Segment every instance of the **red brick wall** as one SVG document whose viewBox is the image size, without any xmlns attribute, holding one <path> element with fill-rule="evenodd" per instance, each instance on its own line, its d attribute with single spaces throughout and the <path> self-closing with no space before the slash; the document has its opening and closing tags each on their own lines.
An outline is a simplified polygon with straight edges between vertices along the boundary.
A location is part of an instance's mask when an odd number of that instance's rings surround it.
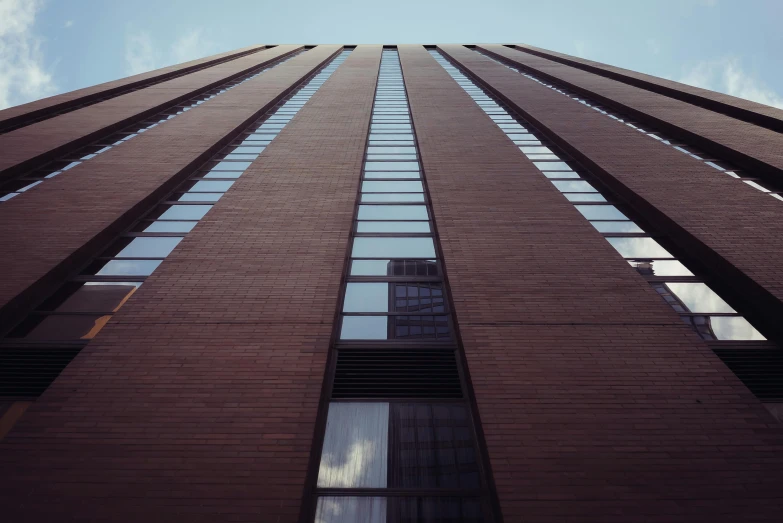
<svg viewBox="0 0 783 523">
<path fill-rule="evenodd" d="M 580 90 L 597 101 L 630 113 L 641 121 L 657 125 L 664 131 L 682 139 L 692 138 L 696 144 L 733 161 L 747 163 L 741 167 L 748 169 L 761 169 L 776 176 L 783 176 L 783 138 L 780 133 L 681 101 L 546 59 L 498 45 L 485 45 L 479 47 L 523 65 Z"/>
<path fill-rule="evenodd" d="M 2 504 L 15 521 L 294 522 L 298 515 L 361 167 L 381 51 L 381 46 L 359 46 L 270 146 L 28 412 L 0 447 L 0 466 L 4 471 L 0 495 L 11 495 Z"/>
<path fill-rule="evenodd" d="M 741 119 L 780 130 L 783 126 L 783 111 L 779 109 L 751 101 L 669 80 L 626 69 L 525 44 L 520 44 L 513 46 L 524 52 L 569 65 L 629 84 L 662 94 Z"/>
<path fill-rule="evenodd" d="M 751 303 L 739 304 L 773 330 L 781 328 L 779 320 L 783 313 L 783 212 L 781 202 L 765 194 L 633 129 L 514 72 L 473 51 L 455 45 L 442 47 L 445 52 L 486 82 L 542 130 L 546 130 L 570 153 L 590 166 L 620 193 L 670 233 L 683 251 L 704 262 L 713 273 L 722 276 L 726 291 L 752 297 Z"/>
<path fill-rule="evenodd" d="M 84 88 L 20 105 L 0 111 L 0 129 L 4 128 L 9 125 L 15 125 L 81 104 L 131 88 L 135 88 L 192 70 L 220 62 L 231 60 L 263 49 L 264 45 L 255 45 L 175 65 Z"/>
<path fill-rule="evenodd" d="M 46 292 L 52 282 L 75 270 L 89 257 L 96 255 L 120 231 L 130 225 L 129 221 L 172 188 L 166 184 L 177 182 L 187 169 L 201 164 L 238 128 L 255 118 L 296 83 L 315 70 L 341 47 L 332 45 L 317 47 L 256 78 L 245 83 L 107 152 L 0 205 L 0 243 L 6 252 L 15 255 L 0 257 L 0 274 L 8 275 L 0 281 L 0 326 L 11 325 L 15 313 L 41 297 L 38 291 Z"/>
<path fill-rule="evenodd" d="M 70 151 L 108 133 L 154 113 L 226 81 L 231 77 L 245 73 L 254 68 L 302 47 L 293 45 L 283 45 L 167 81 L 46 120 L 0 135 L 0 150 L 5 151 L 0 158 L 0 178 L 21 172 Z"/>
<path fill-rule="evenodd" d="M 783 506 L 778 486 L 783 479 L 780 430 L 766 411 L 698 338 L 533 166 L 421 46 L 401 46 L 400 56 L 454 305 L 505 522 L 776 521 Z M 516 76 L 514 83 L 534 103 L 543 100 Z M 573 136 L 587 138 L 578 122 L 573 125 Z"/>
</svg>

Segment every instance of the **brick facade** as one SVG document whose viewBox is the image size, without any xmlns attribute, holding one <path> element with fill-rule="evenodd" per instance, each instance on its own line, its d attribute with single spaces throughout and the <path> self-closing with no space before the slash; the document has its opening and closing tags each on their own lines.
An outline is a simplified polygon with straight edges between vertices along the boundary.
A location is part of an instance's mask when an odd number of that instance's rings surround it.
<svg viewBox="0 0 783 523">
<path fill-rule="evenodd" d="M 519 50 L 591 72 L 651 91 L 707 108 L 737 118 L 779 130 L 783 129 L 783 110 L 733 96 L 618 67 L 525 44 L 519 44 L 512 46 Z"/>
<path fill-rule="evenodd" d="M 443 51 L 488 84 L 522 114 L 540 128 L 551 133 L 551 138 L 579 160 L 603 175 L 606 183 L 637 207 L 645 209 L 647 215 L 681 244 L 680 248 L 722 275 L 728 291 L 754 296 L 753 303 L 747 303 L 748 310 L 775 329 L 780 328 L 778 319 L 783 313 L 783 259 L 778 254 L 783 251 L 783 208 L 778 201 L 714 169 L 548 88 L 541 85 L 465 47 L 456 45 L 442 47 Z"/>
<path fill-rule="evenodd" d="M 2 461 L 7 481 L 0 491 L 16 500 L 11 513 L 28 521 L 52 521 L 52 514 L 68 514 L 72 521 L 295 521 L 299 508 L 359 178 L 380 56 L 380 46 L 360 46 L 319 90 L 290 124 L 90 345 L 83 351 L 3 442 Z"/>
<path fill-rule="evenodd" d="M 746 169 L 763 171 L 769 175 L 783 176 L 783 143 L 779 132 L 755 125 L 678 100 L 543 58 L 507 48 L 499 45 L 487 45 L 480 48 L 530 68 L 538 74 L 564 83 L 578 92 L 633 116 L 641 121 L 652 124 L 671 135 L 688 141 L 734 162 Z"/>
<path fill-rule="evenodd" d="M 339 299 L 382 51 L 382 45 L 358 46 L 256 160 L 0 441 L 0 520 L 12 522 L 302 522 L 303 496 L 313 482 L 311 457 Z M 500 522 L 773 522 L 783 510 L 783 428 L 727 367 L 532 164 L 421 45 L 397 48 L 467 369 L 481 444 L 485 445 Z M 460 45 L 438 48 L 524 116 L 671 239 L 681 253 L 703 262 L 705 279 L 713 278 L 743 311 L 775 332 L 774 320 L 783 314 L 783 204 Z M 0 327 L 9 327 L 259 116 L 340 51 L 341 45 L 321 45 L 35 188 L 0 204 L 0 275 Z M 31 141 L 45 125 L 66 142 L 161 103 L 159 84 L 17 130 Z M 277 46 L 173 80 L 185 93 L 264 57 L 300 46 Z M 658 109 L 661 96 L 617 81 L 619 92 Z M 556 62 L 557 71 L 573 70 L 594 87 L 611 80 Z M 93 127 L 76 131 L 57 127 L 68 118 L 86 118 Z M 705 109 L 687 104 L 678 118 L 696 121 Z M 750 125 L 719 113 L 713 121 L 728 122 L 721 132 Z M 758 144 L 747 142 L 744 151 L 753 155 Z"/>
<path fill-rule="evenodd" d="M 0 135 L 0 148 L 5 152 L 0 159 L 0 178 L 18 174 L 71 151 L 109 133 L 231 79 L 301 48 L 294 45 L 283 45 L 167 81 L 46 120 Z"/>
<path fill-rule="evenodd" d="M 263 74 L 201 105 L 198 110 L 190 111 L 55 178 L 0 206 L 0 242 L 16 256 L 0 258 L 0 272 L 11 276 L 0 281 L 0 318 L 9 325 L 17 312 L 25 313 L 30 304 L 41 298 L 37 289 L 48 290 L 51 281 L 57 280 L 79 268 L 88 259 L 106 246 L 106 242 L 128 226 L 140 213 L 165 195 L 176 183 L 227 143 L 237 129 L 261 115 L 294 85 L 314 71 L 338 50 L 338 46 L 320 46 L 281 65 L 271 75 Z M 19 264 L 18 259 L 24 259 L 27 263 Z"/>
<path fill-rule="evenodd" d="M 421 46 L 401 46 L 401 60 L 448 276 L 504 520 L 519 521 L 774 521 L 770 507 L 783 504 L 775 483 L 781 481 L 780 430 L 764 438 L 773 419 L 697 337 L 517 149 Z M 515 78 L 517 84 L 536 103 L 535 93 Z"/>
<path fill-rule="evenodd" d="M 174 65 L 84 88 L 5 109 L 0 112 L 0 129 L 23 124 L 27 121 L 42 118 L 46 118 L 57 112 L 71 110 L 84 104 L 88 104 L 105 97 L 115 96 L 129 89 L 142 88 L 178 75 L 186 74 L 195 70 L 231 60 L 263 50 L 266 46 L 262 45 L 255 45 L 248 47 Z"/>
</svg>

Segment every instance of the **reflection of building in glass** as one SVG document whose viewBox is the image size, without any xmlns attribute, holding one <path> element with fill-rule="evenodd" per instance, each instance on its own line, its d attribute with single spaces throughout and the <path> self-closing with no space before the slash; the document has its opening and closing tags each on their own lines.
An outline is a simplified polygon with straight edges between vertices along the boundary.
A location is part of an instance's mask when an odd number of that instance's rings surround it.
<svg viewBox="0 0 783 523">
<path fill-rule="evenodd" d="M 438 282 L 429 283 L 425 282 L 390 282 L 389 287 L 389 298 L 388 339 L 449 339 L 450 333 L 445 299 L 442 283 Z M 438 271 L 436 261 L 412 260 L 390 260 L 386 271 L 389 276 L 438 276 Z"/>
</svg>

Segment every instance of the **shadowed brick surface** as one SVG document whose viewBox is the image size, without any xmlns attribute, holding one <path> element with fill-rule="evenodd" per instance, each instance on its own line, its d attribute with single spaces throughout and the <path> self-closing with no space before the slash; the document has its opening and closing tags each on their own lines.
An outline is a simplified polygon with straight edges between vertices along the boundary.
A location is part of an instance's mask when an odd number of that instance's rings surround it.
<svg viewBox="0 0 783 523">
<path fill-rule="evenodd" d="M 421 46 L 401 46 L 400 57 L 446 267 L 504 520 L 546 522 L 775 521 L 783 504 L 777 484 L 782 480 L 781 433 L 767 412 L 719 360 L 535 168 Z M 532 104 L 543 100 L 524 86 Z"/>
<path fill-rule="evenodd" d="M 35 405 L 2 444 L 0 458 L 6 482 L 2 483 L 4 514 L 26 521 L 71 521 L 294 522 L 298 513 L 355 201 L 381 51 L 381 46 L 359 46 L 248 170 Z"/>
<path fill-rule="evenodd" d="M 27 289 L 32 296 L 36 293 L 28 288 L 46 276 L 53 279 L 76 269 L 120 230 L 129 225 L 128 220 L 137 216 L 136 206 L 143 210 L 171 189 L 161 185 L 178 179 L 187 167 L 199 165 L 238 127 L 257 117 L 260 111 L 274 102 L 294 84 L 313 72 L 341 47 L 329 45 L 315 48 L 161 125 L 0 205 L 0 244 L 15 256 L 0 256 L 0 274 L 8 275 L 0 281 L 0 307 L 7 307 L 10 301 Z M 27 303 L 24 298 L 2 313 L 9 314 Z"/>
<path fill-rule="evenodd" d="M 748 100 L 709 90 L 594 61 L 540 48 L 524 43 L 513 46 L 520 50 L 583 69 L 627 83 L 685 101 L 690 101 L 698 105 L 731 115 L 737 115 L 748 121 L 764 122 L 768 125 L 779 130 L 783 127 L 783 110 Z"/>
<path fill-rule="evenodd" d="M 229 60 L 264 48 L 264 45 L 256 45 L 174 65 L 69 92 L 38 100 L 0 111 L 0 129 L 9 124 L 13 124 L 17 121 L 40 116 L 86 102 L 92 98 L 110 95 L 113 91 L 133 88 L 193 69 L 205 66 L 218 61 Z"/>
<path fill-rule="evenodd" d="M 628 109 L 639 113 L 640 121 L 652 121 L 673 126 L 701 140 L 710 141 L 729 151 L 760 162 L 777 176 L 783 177 L 783 136 L 778 132 L 758 126 L 678 100 L 546 59 L 498 45 L 484 45 L 479 47 L 562 81 L 568 85 L 587 91 L 588 95 L 611 106 Z"/>
<path fill-rule="evenodd" d="M 707 252 L 731 268 L 738 269 L 765 301 L 757 314 L 765 314 L 774 322 L 775 315 L 783 314 L 783 234 L 783 203 L 682 153 L 514 72 L 484 56 L 460 46 L 445 45 L 441 49 L 466 69 L 481 78 L 542 129 L 547 130 L 575 156 L 605 175 L 616 190 L 639 205 L 651 207 L 685 231 L 678 239 L 684 252 Z"/>
<path fill-rule="evenodd" d="M 71 112 L 15 130 L 0 136 L 0 150 L 4 151 L 0 159 L 0 178 L 7 172 L 16 172 L 23 168 L 33 167 L 43 159 L 47 161 L 112 131 L 141 119 L 140 115 L 150 115 L 190 97 L 197 93 L 220 84 L 235 76 L 276 59 L 301 47 L 294 45 L 282 45 L 271 49 L 262 51 L 120 96 Z"/>
</svg>

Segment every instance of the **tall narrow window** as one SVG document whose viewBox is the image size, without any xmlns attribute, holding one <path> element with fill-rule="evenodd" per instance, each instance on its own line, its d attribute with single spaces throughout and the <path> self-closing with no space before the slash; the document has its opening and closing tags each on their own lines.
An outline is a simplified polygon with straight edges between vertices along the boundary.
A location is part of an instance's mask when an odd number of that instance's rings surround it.
<svg viewBox="0 0 783 523">
<path fill-rule="evenodd" d="M 488 490 L 482 472 L 473 421 L 458 363 L 458 344 L 454 329 L 423 169 L 420 163 L 397 50 L 383 50 L 359 197 L 357 204 L 345 288 L 333 355 L 336 359 L 313 507 L 315 522 L 432 522 L 475 523 L 486 521 Z"/>
</svg>

